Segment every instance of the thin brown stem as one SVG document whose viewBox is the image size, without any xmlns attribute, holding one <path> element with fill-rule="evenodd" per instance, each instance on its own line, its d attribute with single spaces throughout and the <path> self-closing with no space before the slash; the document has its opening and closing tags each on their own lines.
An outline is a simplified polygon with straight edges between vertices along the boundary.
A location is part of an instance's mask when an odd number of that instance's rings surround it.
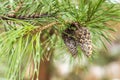
<svg viewBox="0 0 120 80">
<path fill-rule="evenodd" d="M 37 27 L 39 28 L 36 28 L 30 32 L 34 33 L 33 34 L 44 30 L 48 28 L 53 26 L 54 25 L 58 24 L 58 22 L 53 22 L 47 25 L 42 27 L 40 26 Z"/>
</svg>

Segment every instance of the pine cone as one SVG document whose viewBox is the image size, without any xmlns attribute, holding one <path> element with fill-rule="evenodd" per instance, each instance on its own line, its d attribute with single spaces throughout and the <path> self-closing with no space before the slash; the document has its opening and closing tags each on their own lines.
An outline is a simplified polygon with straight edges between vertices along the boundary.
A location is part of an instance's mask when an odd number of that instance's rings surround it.
<svg viewBox="0 0 120 80">
<path fill-rule="evenodd" d="M 86 27 L 81 27 L 75 31 L 75 36 L 77 41 L 77 45 L 81 47 L 81 49 L 85 54 L 85 55 L 89 57 L 92 53 L 92 45 L 90 35 L 90 33 Z"/>
<path fill-rule="evenodd" d="M 77 48 L 76 39 L 75 41 L 74 35 L 75 31 L 73 29 L 67 28 L 62 34 L 62 39 L 63 39 L 65 44 L 72 55 L 73 56 L 75 57 L 77 54 L 78 53 Z"/>
<path fill-rule="evenodd" d="M 91 40 L 90 33 L 86 27 L 81 27 L 79 23 L 75 22 L 76 23 L 72 23 L 69 29 L 68 27 L 62 34 L 62 37 L 66 46 L 67 46 L 70 52 L 73 56 L 76 56 L 78 52 L 77 47 L 80 46 L 82 51 L 84 52 L 87 57 L 89 57 L 92 53 L 92 45 Z"/>
</svg>

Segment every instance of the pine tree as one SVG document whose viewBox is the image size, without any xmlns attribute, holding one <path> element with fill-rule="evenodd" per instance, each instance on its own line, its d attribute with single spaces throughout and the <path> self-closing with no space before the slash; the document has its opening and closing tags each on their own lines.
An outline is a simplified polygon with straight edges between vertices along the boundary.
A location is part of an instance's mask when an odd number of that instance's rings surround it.
<svg viewBox="0 0 120 80">
<path fill-rule="evenodd" d="M 54 59 L 54 55 L 58 53 L 53 52 L 56 49 L 65 48 L 65 50 L 69 52 L 71 57 L 73 61 L 76 59 L 81 59 L 81 55 L 84 54 L 89 58 L 93 58 L 92 57 L 96 51 L 97 44 L 99 44 L 98 41 L 100 41 L 104 46 L 103 39 L 106 39 L 109 43 L 110 41 L 109 36 L 109 32 L 107 31 L 115 31 L 106 25 L 108 21 L 120 21 L 120 5 L 111 3 L 109 0 L 55 0 L 1 0 L 0 5 L 0 27 L 1 31 L 0 36 L 0 58 L 7 58 L 8 62 L 9 69 L 7 70 L 6 77 L 9 80 L 22 80 L 24 79 L 26 70 L 28 66 L 32 67 L 34 68 L 32 74 L 31 80 L 36 80 L 40 80 L 40 77 L 38 78 L 42 64 L 39 64 L 45 62 L 49 63 L 49 60 Z M 28 64 L 32 61 L 33 61 L 33 65 Z M 65 53 L 60 54 L 63 55 L 67 53 Z"/>
</svg>

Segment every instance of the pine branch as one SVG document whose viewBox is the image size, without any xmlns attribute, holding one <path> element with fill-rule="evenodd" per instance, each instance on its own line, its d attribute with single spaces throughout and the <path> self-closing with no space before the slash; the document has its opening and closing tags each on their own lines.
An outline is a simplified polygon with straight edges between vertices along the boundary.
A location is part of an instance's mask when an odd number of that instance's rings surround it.
<svg viewBox="0 0 120 80">
<path fill-rule="evenodd" d="M 5 20 L 10 20 L 10 18 L 18 19 L 22 20 L 26 20 L 38 18 L 47 17 L 54 17 L 53 14 L 49 14 L 45 13 L 46 14 L 40 14 L 42 15 L 36 14 L 35 14 L 27 16 L 22 16 L 10 15 L 4 16 L 0 16 L 0 19 Z"/>
<path fill-rule="evenodd" d="M 12 0 L 5 0 L 5 2 L 3 2 L 3 6 L 1 3 L 0 10 L 0 20 L 3 25 L 2 26 L 11 28 L 12 25 L 12 29 L 11 29 L 0 34 L 0 57 L 3 56 L 7 56 L 10 58 L 9 61 L 10 67 L 8 72 L 9 77 L 7 78 L 14 80 L 25 76 L 24 75 L 23 73 L 19 73 L 23 75 L 23 76 L 18 76 L 18 72 L 20 71 L 17 66 L 21 66 L 21 63 L 25 63 L 23 61 L 28 57 L 32 56 L 34 60 L 35 65 L 39 65 L 38 63 L 40 59 L 44 58 L 43 56 L 49 47 L 51 47 L 49 48 L 55 47 L 56 50 L 55 42 L 57 42 L 57 45 L 60 46 L 58 49 L 60 49 L 62 42 L 63 44 L 63 39 L 61 38 L 61 34 L 65 32 L 63 31 L 71 26 L 69 25 L 71 24 L 79 29 L 80 26 L 83 27 L 82 24 L 83 25 L 90 31 L 93 45 L 97 45 L 100 43 L 96 43 L 101 39 L 100 36 L 104 37 L 108 42 L 109 40 L 107 36 L 106 38 L 105 30 L 111 30 L 103 24 L 114 19 L 120 19 L 119 11 L 119 7 L 115 8 L 115 5 L 113 8 L 112 5 L 107 3 L 102 0 L 95 0 L 95 4 L 93 0 L 88 1 L 84 0 L 81 0 L 76 3 L 78 4 L 74 4 L 72 0 L 24 0 L 24 4 L 23 2 L 19 4 L 19 0 L 16 1 Z M 56 34 L 54 35 L 50 35 L 50 30 L 52 30 L 47 28 L 52 28 L 54 34 Z M 77 55 L 79 59 L 81 59 L 80 57 L 82 53 L 81 54 L 81 50 L 78 55 Z M 16 24 L 10 24 L 5 20 L 7 20 Z M 41 37 L 45 37 L 44 42 L 41 41 Z M 54 32 L 54 31 L 58 30 L 57 34 L 55 33 Z M 38 25 L 41 24 L 44 26 L 35 26 Z M 55 24 L 58 27 L 53 28 Z M 48 43 L 52 43 L 48 46 L 46 44 Z M 35 66 L 34 71 L 36 71 L 37 67 L 36 68 Z M 79 25 L 74 22 L 78 22 L 80 25 Z M 43 42 L 46 47 L 43 47 Z M 82 31 L 85 33 L 84 29 Z M 62 55 L 63 57 L 63 54 L 59 54 Z M 16 28 L 16 29 L 13 28 L 17 27 Z M 21 79 L 19 79 L 19 80 L 23 80 Z M 14 2 L 9 2 L 12 1 Z M 78 31 L 77 29 L 76 32 Z M 56 40 L 54 39 L 57 38 Z M 59 45 L 58 43 L 59 40 Z"/>
<path fill-rule="evenodd" d="M 10 18 L 18 19 L 22 20 L 26 20 L 38 18 L 47 17 L 55 17 L 54 13 L 55 15 L 57 11 L 49 13 L 47 12 L 42 12 L 44 13 L 34 11 L 32 14 L 28 15 L 28 13 L 24 13 L 24 15 L 18 15 L 19 11 L 20 12 L 25 10 L 22 10 L 23 6 L 24 5 L 22 1 L 20 1 L 14 10 L 10 11 L 9 11 L 4 15 L 0 15 L 0 19 L 5 20 L 10 20 Z M 11 9 L 11 6 L 9 5 L 6 7 L 9 9 Z"/>
<path fill-rule="evenodd" d="M 36 28 L 30 31 L 29 31 L 22 36 L 25 37 L 29 34 L 32 34 L 33 35 L 46 29 L 51 27 L 55 25 L 56 25 L 60 24 L 57 22 L 53 22 L 49 24 L 44 26 L 43 27 L 39 26 Z M 21 37 L 16 38 L 19 39 Z"/>
</svg>

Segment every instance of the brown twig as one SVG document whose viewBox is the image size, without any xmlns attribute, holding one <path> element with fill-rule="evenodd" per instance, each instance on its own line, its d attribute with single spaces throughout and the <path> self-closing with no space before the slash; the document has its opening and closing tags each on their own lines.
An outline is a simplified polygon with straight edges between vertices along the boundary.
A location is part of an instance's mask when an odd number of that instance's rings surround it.
<svg viewBox="0 0 120 80">
<path fill-rule="evenodd" d="M 0 19 L 5 20 L 10 20 L 10 18 L 14 18 L 17 19 L 26 20 L 38 18 L 47 17 L 52 17 L 52 14 L 49 14 L 45 13 L 43 14 L 39 14 L 41 15 L 35 14 L 27 16 L 20 16 L 22 15 L 18 16 L 14 15 L 0 16 Z"/>
<path fill-rule="evenodd" d="M 42 27 L 40 25 L 39 27 L 34 29 L 34 30 L 31 31 L 33 34 L 44 30 L 48 28 L 53 26 L 54 25 L 58 24 L 58 22 L 53 22 L 47 25 Z"/>
</svg>

